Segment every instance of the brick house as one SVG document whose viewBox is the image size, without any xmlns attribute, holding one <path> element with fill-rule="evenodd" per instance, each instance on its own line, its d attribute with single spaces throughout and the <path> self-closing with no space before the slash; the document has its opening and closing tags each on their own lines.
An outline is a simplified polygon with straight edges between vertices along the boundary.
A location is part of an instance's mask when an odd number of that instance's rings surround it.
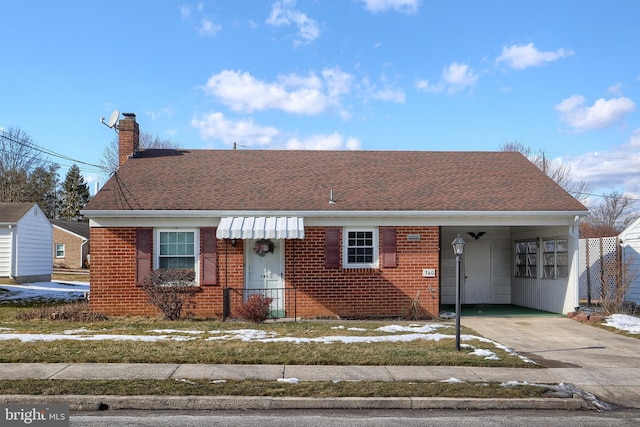
<svg viewBox="0 0 640 427">
<path fill-rule="evenodd" d="M 89 262 L 90 238 L 89 226 L 88 222 L 57 220 L 51 220 L 53 227 L 53 268 L 76 269 L 86 268 Z"/>
<path fill-rule="evenodd" d="M 558 313 L 571 311 L 578 305 L 577 284 L 578 224 L 586 209 L 518 152 L 305 151 L 245 150 L 138 149 L 139 127 L 134 114 L 126 114 L 119 123 L 120 167 L 83 210 L 91 226 L 91 308 L 112 315 L 145 315 L 155 313 L 138 285 L 152 269 L 178 267 L 195 268 L 199 290 L 195 314 L 200 317 L 220 317 L 223 313 L 223 295 L 231 295 L 224 307 L 233 308 L 254 291 L 273 296 L 272 311 L 277 316 L 322 317 L 395 316 L 405 314 L 415 300 L 425 315 L 438 317 L 441 304 L 455 303 L 455 258 L 450 244 L 458 234 L 467 240 L 463 257 L 462 304 L 515 304 Z"/>
</svg>

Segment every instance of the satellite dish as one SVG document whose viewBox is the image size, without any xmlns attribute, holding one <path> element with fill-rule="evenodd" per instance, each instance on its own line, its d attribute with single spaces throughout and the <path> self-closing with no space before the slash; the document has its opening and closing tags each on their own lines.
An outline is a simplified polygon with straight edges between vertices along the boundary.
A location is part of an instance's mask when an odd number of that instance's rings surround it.
<svg viewBox="0 0 640 427">
<path fill-rule="evenodd" d="M 109 127 L 112 128 L 117 122 L 119 118 L 120 114 L 121 113 L 117 110 L 114 110 L 110 116 L 108 122 L 105 124 Z"/>
<path fill-rule="evenodd" d="M 114 110 L 111 114 L 108 120 L 108 121 L 105 122 L 105 118 L 103 116 L 100 121 L 106 126 L 115 130 L 115 127 L 114 127 L 117 123 L 120 116 L 120 112 L 118 110 Z"/>
</svg>

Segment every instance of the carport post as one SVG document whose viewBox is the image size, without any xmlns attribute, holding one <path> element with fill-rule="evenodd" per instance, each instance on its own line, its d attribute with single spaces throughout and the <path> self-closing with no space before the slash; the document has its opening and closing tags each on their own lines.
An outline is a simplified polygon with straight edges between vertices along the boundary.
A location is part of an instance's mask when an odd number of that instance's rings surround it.
<svg viewBox="0 0 640 427">
<path fill-rule="evenodd" d="M 456 257 L 456 347 L 457 351 L 460 351 L 460 327 L 461 305 L 461 258 L 463 251 L 465 243 L 458 233 L 457 238 L 452 242 L 452 246 Z"/>
</svg>

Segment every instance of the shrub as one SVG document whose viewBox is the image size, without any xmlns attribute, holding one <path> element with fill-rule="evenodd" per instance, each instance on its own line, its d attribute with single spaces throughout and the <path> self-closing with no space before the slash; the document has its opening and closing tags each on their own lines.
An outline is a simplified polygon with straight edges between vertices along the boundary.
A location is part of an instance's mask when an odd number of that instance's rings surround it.
<svg viewBox="0 0 640 427">
<path fill-rule="evenodd" d="M 191 314 L 188 310 L 196 307 L 194 300 L 199 288 L 194 286 L 195 276 L 195 271 L 190 269 L 158 269 L 153 271 L 144 279 L 142 287 L 148 298 L 148 302 L 157 307 L 168 320 L 177 320 L 183 317 Z"/>
<path fill-rule="evenodd" d="M 33 320 L 57 320 L 80 321 L 94 321 L 107 320 L 107 316 L 101 313 L 93 312 L 90 310 L 89 303 L 85 301 L 76 302 L 53 306 L 46 306 L 34 308 L 26 310 L 19 310 L 15 315 L 17 319 L 22 321 Z"/>
<path fill-rule="evenodd" d="M 239 318 L 256 323 L 263 323 L 270 315 L 270 305 L 273 299 L 264 296 L 264 295 L 256 293 L 249 296 L 246 301 L 239 307 L 238 312 Z"/>
</svg>

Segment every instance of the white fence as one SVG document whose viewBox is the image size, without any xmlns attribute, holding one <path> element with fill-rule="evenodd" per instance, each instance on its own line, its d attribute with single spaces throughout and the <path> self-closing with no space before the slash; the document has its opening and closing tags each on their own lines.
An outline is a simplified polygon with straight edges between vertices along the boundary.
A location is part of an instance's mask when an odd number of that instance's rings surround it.
<svg viewBox="0 0 640 427">
<path fill-rule="evenodd" d="M 580 301 L 584 301 L 589 304 L 600 301 L 603 284 L 615 285 L 620 267 L 621 252 L 619 238 L 617 237 L 607 237 L 603 238 L 579 239 L 579 295 Z"/>
</svg>

